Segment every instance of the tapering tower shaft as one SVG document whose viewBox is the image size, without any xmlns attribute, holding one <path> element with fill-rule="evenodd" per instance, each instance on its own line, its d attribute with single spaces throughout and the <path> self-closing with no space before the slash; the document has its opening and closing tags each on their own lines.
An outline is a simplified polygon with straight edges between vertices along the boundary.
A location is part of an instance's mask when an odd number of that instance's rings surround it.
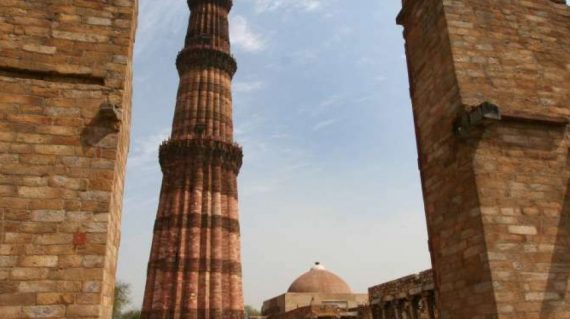
<svg viewBox="0 0 570 319">
<path fill-rule="evenodd" d="M 231 80 L 236 70 L 236 64 L 230 53 L 228 14 L 232 5 L 232 0 L 188 0 L 191 13 L 184 49 L 178 54 L 177 63 L 180 79 L 175 112 L 170 139 L 160 146 L 160 162 L 163 174 L 163 179 L 148 270 L 142 318 L 147 319 L 169 319 L 190 318 L 194 319 L 243 318 L 243 307 L 237 187 L 237 177 L 242 161 L 242 152 L 240 147 L 233 143 Z"/>
</svg>

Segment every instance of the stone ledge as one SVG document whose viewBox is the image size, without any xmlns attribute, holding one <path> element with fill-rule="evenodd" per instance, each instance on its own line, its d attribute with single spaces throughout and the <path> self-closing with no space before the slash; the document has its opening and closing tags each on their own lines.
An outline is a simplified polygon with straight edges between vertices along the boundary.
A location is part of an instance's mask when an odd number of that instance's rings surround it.
<svg viewBox="0 0 570 319">
<path fill-rule="evenodd" d="M 225 8 L 226 10 L 230 11 L 233 5 L 233 1 L 231 0 L 188 0 L 188 5 L 191 9 L 197 5 L 205 3 L 209 3 L 221 6 Z"/>
<path fill-rule="evenodd" d="M 237 174 L 242 164 L 243 152 L 240 146 L 234 143 L 230 143 L 222 141 L 205 138 L 198 138 L 187 140 L 170 140 L 163 142 L 159 150 L 159 161 L 163 171 L 165 173 L 172 164 L 178 165 L 170 162 L 179 160 L 205 162 L 211 163 L 214 165 L 221 165 L 230 169 Z"/>
<path fill-rule="evenodd" d="M 105 78 L 103 77 L 87 73 L 66 73 L 54 71 L 24 68 L 5 66 L 0 66 L 0 76 L 5 76 L 14 78 L 38 80 L 54 82 L 78 84 L 87 84 L 105 86 Z"/>
<path fill-rule="evenodd" d="M 213 49 L 199 48 L 185 48 L 179 53 L 176 61 L 176 65 L 180 76 L 186 71 L 198 67 L 204 67 L 202 68 L 212 67 L 219 68 L 228 73 L 231 78 L 237 72 L 237 64 L 234 58 L 228 53 Z"/>
<path fill-rule="evenodd" d="M 510 112 L 502 113 L 498 106 L 489 102 L 483 102 L 482 104 L 470 108 L 457 118 L 454 125 L 454 132 L 460 137 L 467 137 L 470 131 L 476 127 L 484 127 L 491 121 L 496 121 L 511 122 L 525 124 L 566 128 L 570 122 L 568 118 L 559 116 L 548 116 L 540 114 L 535 114 L 520 112 Z"/>
</svg>

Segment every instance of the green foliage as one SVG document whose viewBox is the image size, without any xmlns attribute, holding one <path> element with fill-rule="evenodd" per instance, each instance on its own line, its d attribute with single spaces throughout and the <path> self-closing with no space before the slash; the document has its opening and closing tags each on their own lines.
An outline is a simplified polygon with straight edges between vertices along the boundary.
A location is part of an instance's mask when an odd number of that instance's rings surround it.
<svg viewBox="0 0 570 319">
<path fill-rule="evenodd" d="M 248 319 L 252 316 L 258 316 L 261 314 L 259 310 L 254 307 L 250 305 L 245 305 L 244 309 L 245 313 L 245 315 L 246 319 Z"/>
<path fill-rule="evenodd" d="M 124 313 L 120 316 L 120 319 L 139 319 L 141 315 L 141 311 L 139 310 L 132 310 Z"/>
<path fill-rule="evenodd" d="M 125 311 L 125 309 L 130 303 L 130 294 L 131 292 L 129 284 L 119 281 L 117 281 L 115 289 L 115 295 L 113 309 L 112 319 L 140 319 L 140 310 L 135 310 Z"/>
</svg>

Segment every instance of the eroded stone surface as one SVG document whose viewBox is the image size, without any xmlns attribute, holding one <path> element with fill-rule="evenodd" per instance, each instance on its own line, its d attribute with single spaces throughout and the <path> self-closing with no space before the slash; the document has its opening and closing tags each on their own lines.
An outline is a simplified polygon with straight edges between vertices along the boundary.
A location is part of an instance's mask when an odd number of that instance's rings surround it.
<svg viewBox="0 0 570 319">
<path fill-rule="evenodd" d="M 399 21 L 405 28 L 406 46 L 425 205 L 439 306 L 442 318 L 478 319 L 483 318 L 570 318 L 570 286 L 570 243 L 568 217 L 570 213 L 568 182 L 568 136 L 566 127 L 570 112 L 570 11 L 563 1 L 487 0 L 454 1 L 432 0 L 406 0 Z M 481 120 L 465 132 L 457 132 L 456 119 L 477 109 L 484 102 L 489 102 L 499 107 L 502 116 L 500 120 Z"/>
<path fill-rule="evenodd" d="M 0 318 L 67 318 L 110 319 L 114 285 L 124 171 L 129 141 L 131 86 L 131 61 L 137 6 L 136 0 L 88 1 L 52 1 L 2 0 L 0 6 L 0 139 Z M 99 118 L 100 108 L 104 103 L 112 103 L 124 111 L 118 132 L 113 125 Z"/>
</svg>

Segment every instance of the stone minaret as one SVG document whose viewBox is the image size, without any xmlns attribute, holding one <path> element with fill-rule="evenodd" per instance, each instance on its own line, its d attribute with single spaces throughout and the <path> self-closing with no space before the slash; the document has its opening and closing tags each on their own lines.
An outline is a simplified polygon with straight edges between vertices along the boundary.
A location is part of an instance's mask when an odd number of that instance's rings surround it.
<svg viewBox="0 0 570 319">
<path fill-rule="evenodd" d="M 233 141 L 231 81 L 237 67 L 230 53 L 228 14 L 232 5 L 232 0 L 188 0 L 191 13 L 184 49 L 179 53 L 176 64 L 180 77 L 180 81 L 171 136 L 160 148 L 160 165 L 164 174 L 148 271 L 142 318 L 163 319 L 186 318 L 198 319 L 217 318 L 243 318 L 243 304 L 240 255 L 240 241 L 236 179 L 242 162 L 242 150 Z"/>
</svg>

